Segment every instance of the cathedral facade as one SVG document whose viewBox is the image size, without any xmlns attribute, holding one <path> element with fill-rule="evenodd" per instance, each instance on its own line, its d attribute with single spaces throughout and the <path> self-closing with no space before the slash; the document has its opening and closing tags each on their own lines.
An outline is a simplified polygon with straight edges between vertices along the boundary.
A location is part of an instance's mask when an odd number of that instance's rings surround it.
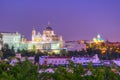
<svg viewBox="0 0 120 80">
<path fill-rule="evenodd" d="M 60 50 L 64 49 L 63 48 L 63 43 L 62 36 L 59 36 L 55 34 L 53 29 L 48 25 L 43 31 L 42 33 L 41 33 L 34 29 L 32 30 L 32 34 L 31 41 L 28 41 L 28 50 L 39 50 L 44 52 L 44 51 L 52 53 L 60 53 Z"/>
</svg>

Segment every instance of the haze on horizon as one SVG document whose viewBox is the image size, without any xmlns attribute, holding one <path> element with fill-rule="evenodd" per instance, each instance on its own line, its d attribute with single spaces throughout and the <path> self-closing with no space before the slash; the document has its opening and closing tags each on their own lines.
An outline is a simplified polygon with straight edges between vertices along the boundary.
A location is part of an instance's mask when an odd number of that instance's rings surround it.
<svg viewBox="0 0 120 80">
<path fill-rule="evenodd" d="M 60 1 L 56 0 L 0 0 L 0 31 L 14 32 L 17 31 L 25 35 L 29 39 L 31 39 L 31 32 L 33 28 L 33 26 L 39 31 L 42 33 L 42 31 L 45 27 L 47 24 L 49 20 L 50 22 L 52 27 L 56 34 L 61 35 L 62 35 L 64 40 L 77 40 L 81 39 L 86 40 L 92 40 L 92 38 L 97 36 L 98 33 L 102 35 L 102 36 L 105 40 L 114 41 L 120 41 L 120 4 L 120 0 L 58 0 Z"/>
</svg>

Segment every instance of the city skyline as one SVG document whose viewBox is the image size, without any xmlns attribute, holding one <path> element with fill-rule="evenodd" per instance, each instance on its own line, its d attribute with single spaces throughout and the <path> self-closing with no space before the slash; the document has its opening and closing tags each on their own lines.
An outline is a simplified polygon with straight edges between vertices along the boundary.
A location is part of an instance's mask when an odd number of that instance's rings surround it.
<svg viewBox="0 0 120 80">
<path fill-rule="evenodd" d="M 120 30 L 119 32 L 120 26 L 120 4 L 119 6 L 120 2 L 119 0 L 114 1 L 110 0 L 104 0 L 98 1 L 94 0 L 88 1 L 90 0 L 81 0 L 77 1 L 69 0 L 63 1 L 65 0 L 57 1 L 55 0 L 51 1 L 45 0 L 37 1 L 39 0 L 34 1 L 30 0 L 21 1 L 11 0 L 13 1 L 5 0 L 1 0 L 0 3 L 0 31 L 7 32 L 13 32 L 17 31 L 23 34 L 30 40 L 31 38 L 31 32 L 33 28 L 33 27 L 39 31 L 42 32 L 42 31 L 46 26 L 49 20 L 51 24 L 51 26 L 56 33 L 63 36 L 63 40 L 77 40 L 81 39 L 86 40 L 92 40 L 92 38 L 96 36 L 98 33 L 102 35 L 103 39 L 113 41 L 120 41 L 120 36 L 119 38 Z"/>
</svg>

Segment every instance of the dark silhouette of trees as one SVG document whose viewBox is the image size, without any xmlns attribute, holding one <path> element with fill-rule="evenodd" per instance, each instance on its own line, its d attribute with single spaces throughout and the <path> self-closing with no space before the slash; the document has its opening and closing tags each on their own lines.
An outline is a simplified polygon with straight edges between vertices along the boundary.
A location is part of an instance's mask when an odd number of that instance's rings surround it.
<svg viewBox="0 0 120 80">
<path fill-rule="evenodd" d="M 13 46 L 10 50 L 8 44 L 4 44 L 4 46 L 1 51 L 2 51 L 3 55 L 2 59 L 3 58 L 9 58 L 11 56 L 15 56 L 15 53 L 14 48 Z"/>
</svg>

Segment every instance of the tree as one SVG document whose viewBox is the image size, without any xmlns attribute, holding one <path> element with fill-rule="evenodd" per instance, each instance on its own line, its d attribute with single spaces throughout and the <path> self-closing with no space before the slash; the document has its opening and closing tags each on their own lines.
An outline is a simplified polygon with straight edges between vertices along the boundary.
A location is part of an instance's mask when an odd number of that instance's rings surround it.
<svg viewBox="0 0 120 80">
<path fill-rule="evenodd" d="M 36 47 L 37 46 L 33 45 L 33 51 L 36 52 Z"/>
<path fill-rule="evenodd" d="M 0 58 L 3 57 L 3 53 L 4 52 L 0 51 Z"/>
<path fill-rule="evenodd" d="M 63 56 L 65 56 L 67 52 L 66 53 L 66 49 L 62 49 L 61 51 L 60 49 L 60 54 Z"/>
<path fill-rule="evenodd" d="M 30 62 L 30 61 L 27 60 L 23 62 L 20 62 L 16 65 L 11 68 L 10 70 L 10 74 L 14 76 L 16 80 L 37 80 L 38 76 L 37 77 L 38 74 L 37 67 Z"/>
<path fill-rule="evenodd" d="M 83 76 L 85 73 L 83 66 L 81 64 L 77 64 L 74 68 L 73 71 L 75 72 L 73 73 L 75 76 L 75 80 L 83 80 Z"/>
</svg>

